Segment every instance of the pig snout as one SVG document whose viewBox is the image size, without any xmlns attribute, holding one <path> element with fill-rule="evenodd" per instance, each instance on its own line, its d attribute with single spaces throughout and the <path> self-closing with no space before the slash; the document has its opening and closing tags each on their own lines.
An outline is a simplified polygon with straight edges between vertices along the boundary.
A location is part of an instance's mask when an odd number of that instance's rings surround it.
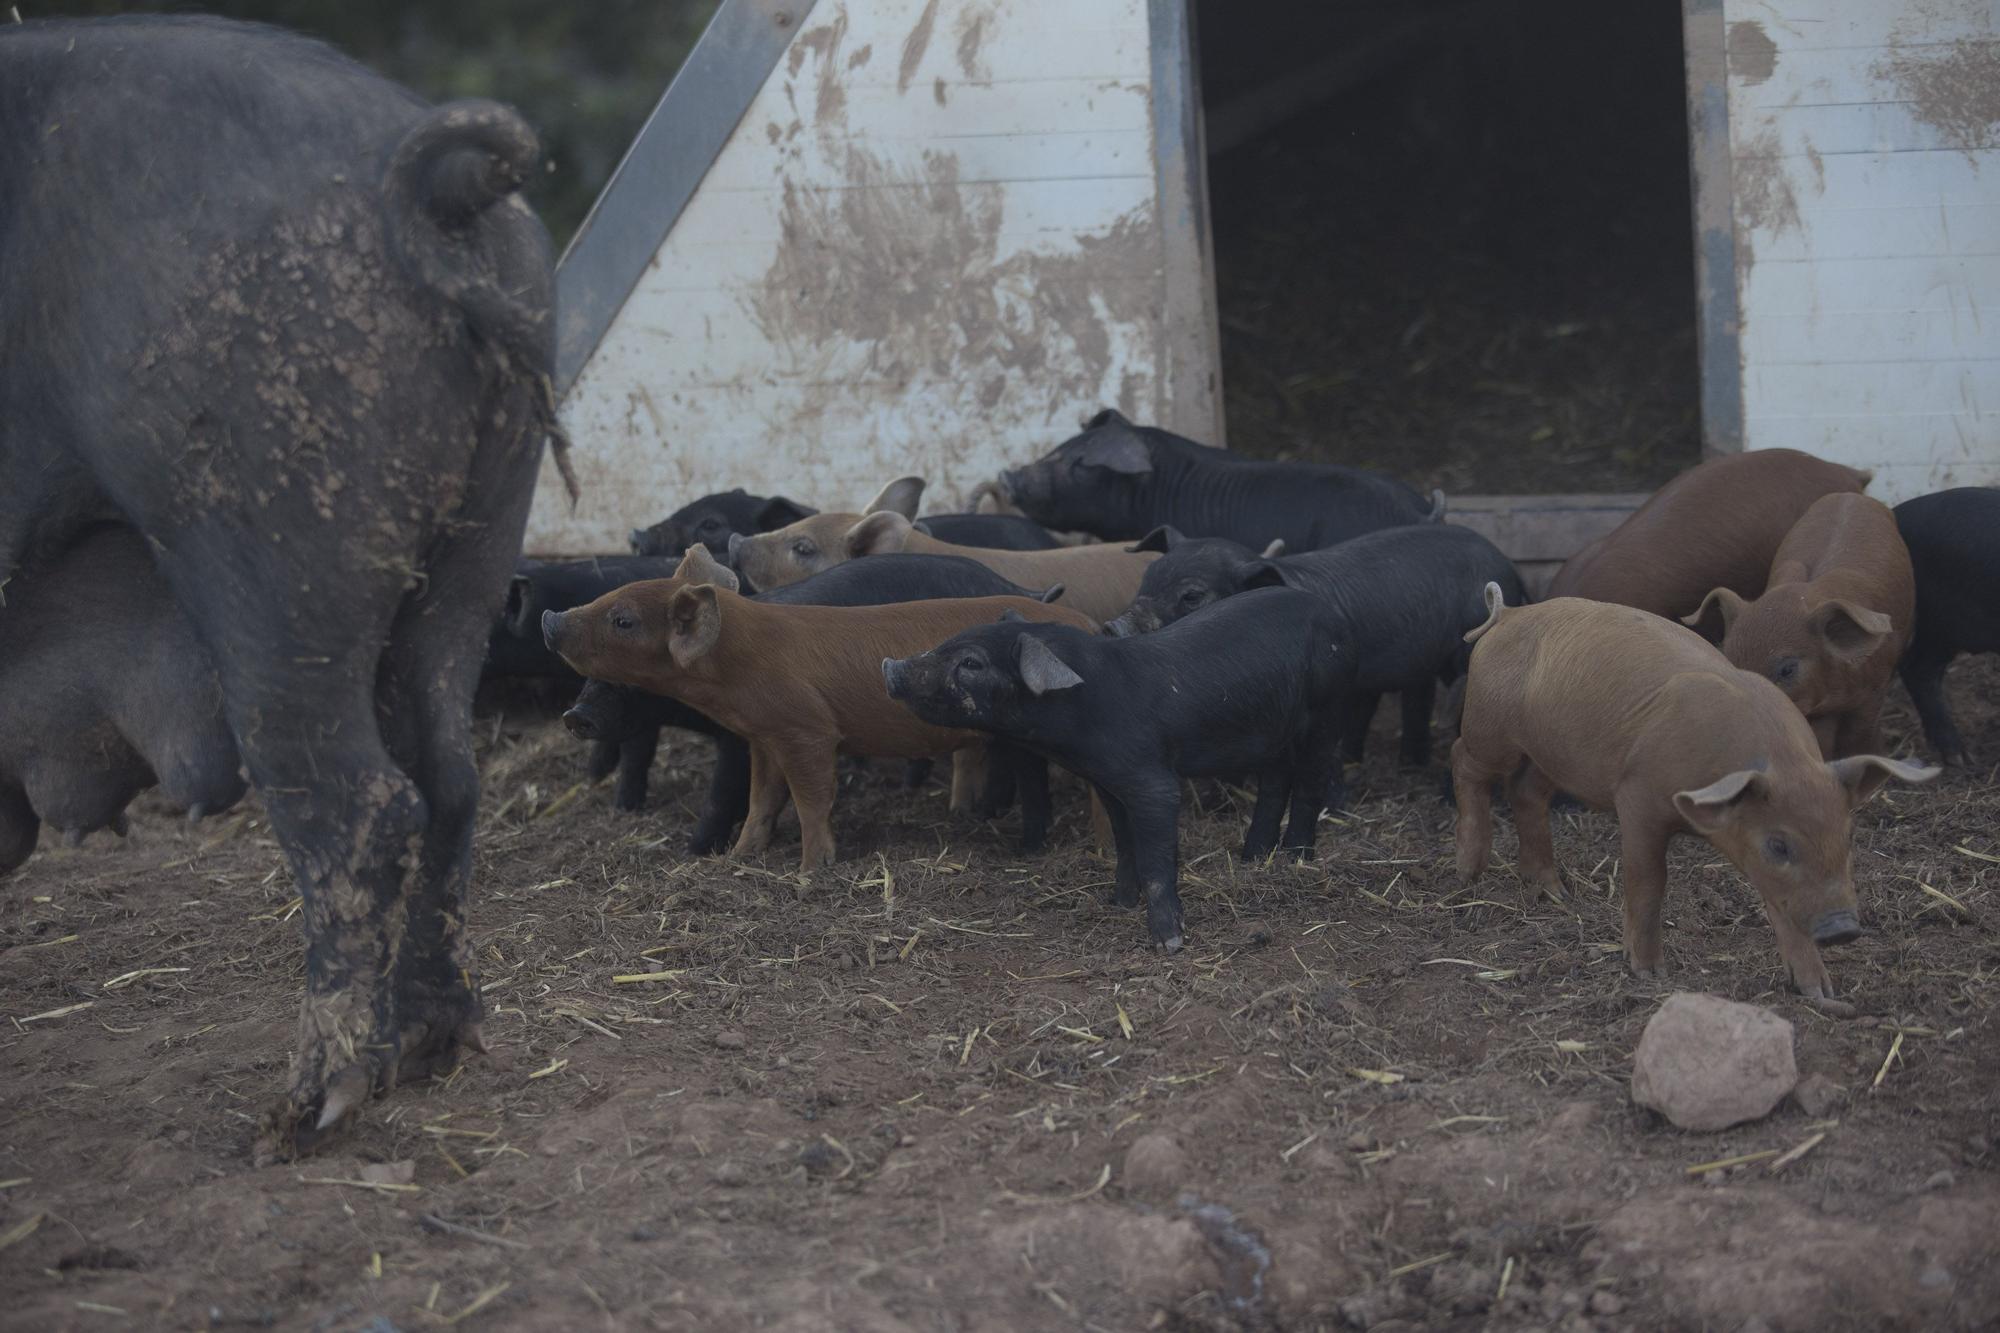
<svg viewBox="0 0 2000 1333">
<path fill-rule="evenodd" d="M 1103 631 L 1107 636 L 1119 638 L 1130 637 L 1146 633 L 1158 627 L 1158 618 L 1142 606 L 1135 604 L 1119 616 L 1104 624 Z"/>
<path fill-rule="evenodd" d="M 882 659 L 881 668 L 886 688 L 890 698 L 900 700 L 907 697 L 909 684 L 909 667 L 907 661 L 889 658 Z"/>
<path fill-rule="evenodd" d="M 559 640 L 561 635 L 563 622 L 563 613 L 551 610 L 547 610 L 542 613 L 541 620 L 542 635 L 546 646 L 552 651 L 559 652 Z"/>
<path fill-rule="evenodd" d="M 573 707 L 562 713 L 562 720 L 570 733 L 578 739 L 592 741 L 602 739 L 603 730 L 597 718 L 580 709 Z"/>
<path fill-rule="evenodd" d="M 1839 909 L 1820 914 L 1812 923 L 1810 935 L 1816 945 L 1832 945 L 1848 943 L 1860 937 L 1863 932 L 1854 911 L 1847 909 Z"/>
</svg>

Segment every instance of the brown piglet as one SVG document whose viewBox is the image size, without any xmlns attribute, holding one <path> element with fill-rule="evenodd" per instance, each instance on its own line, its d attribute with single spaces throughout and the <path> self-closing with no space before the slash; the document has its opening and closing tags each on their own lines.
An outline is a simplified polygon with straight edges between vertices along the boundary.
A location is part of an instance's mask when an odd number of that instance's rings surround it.
<svg viewBox="0 0 2000 1333">
<path fill-rule="evenodd" d="M 1059 601 L 1101 623 L 1122 613 L 1136 596 L 1146 566 L 1159 557 L 1157 552 L 1134 552 L 1122 544 L 1096 544 L 1027 551 L 964 546 L 941 541 L 915 528 L 907 513 L 916 506 L 909 489 L 921 494 L 922 479 L 906 477 L 890 483 L 864 513 L 820 513 L 769 533 L 731 537 L 729 551 L 735 568 L 755 589 L 766 590 L 796 582 L 833 565 L 864 556 L 899 552 L 958 556 L 974 560 L 1003 577 L 1032 590 L 1062 584 Z"/>
<path fill-rule="evenodd" d="M 1662 965 L 1661 919 L 1670 839 L 1689 833 L 1706 839 L 1750 880 L 1777 935 L 1780 953 L 1798 990 L 1823 1007 L 1842 1013 L 1817 946 L 1850 940 L 1860 934 L 1850 864 L 1851 813 L 1889 778 L 1924 782 L 1940 772 L 1869 754 L 1825 762 L 1803 716 L 1768 679 L 1733 666 L 1717 649 L 1683 626 L 1632 608 L 1572 598 L 1505 609 L 1498 585 L 1487 585 L 1488 621 L 1465 637 L 1473 642 L 1460 736 L 1452 749 L 1458 876 L 1469 884 L 1487 865 L 1492 837 L 1492 784 L 1505 779 L 1519 834 L 1518 873 L 1534 889 L 1561 897 L 1549 823 L 1549 799 L 1560 789 L 1592 807 L 1615 810 L 1620 825 L 1625 951 L 1633 971 L 1650 975 Z"/>
<path fill-rule="evenodd" d="M 1736 667 L 1767 676 L 1808 718 L 1825 758 L 1871 753 L 1880 747 L 1879 717 L 1889 684 L 1913 631 L 1916 592 L 1912 561 L 1890 508 L 1861 494 L 1834 494 L 1818 499 L 1792 528 L 1777 551 L 1763 594 L 1749 601 L 1727 587 L 1717 587 L 1685 622 L 1703 633 Z"/>
<path fill-rule="evenodd" d="M 628 584 L 585 606 L 544 616 L 544 633 L 551 647 L 584 676 L 680 699 L 744 738 L 751 750 L 751 802 L 734 854 L 753 855 L 767 847 L 788 792 L 797 808 L 803 837 L 802 864 L 808 871 L 837 857 L 830 816 L 836 789 L 836 754 L 920 759 L 987 743 L 985 734 L 928 725 L 888 697 L 879 666 L 884 657 L 912 657 L 973 626 L 991 623 L 1010 609 L 1027 619 L 1096 628 L 1079 612 L 1019 597 L 932 600 L 862 607 L 761 604 L 723 588 L 677 577 Z"/>
<path fill-rule="evenodd" d="M 1761 592 L 1779 544 L 1809 506 L 1825 494 L 1862 492 L 1872 475 L 1790 449 L 1768 449 L 1724 456 L 1700 464 L 1661 488 L 1617 528 L 1580 551 L 1562 566 L 1549 588 L 1549 597 L 1578 597 L 1633 606 L 1671 619 L 1692 613 L 1713 588 L 1724 587 L 1750 598 Z"/>
</svg>

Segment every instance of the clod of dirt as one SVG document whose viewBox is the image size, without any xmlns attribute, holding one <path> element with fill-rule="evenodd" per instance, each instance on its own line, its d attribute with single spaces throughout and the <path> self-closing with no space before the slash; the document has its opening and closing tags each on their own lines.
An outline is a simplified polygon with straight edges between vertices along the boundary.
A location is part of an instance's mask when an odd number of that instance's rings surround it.
<svg viewBox="0 0 2000 1333">
<path fill-rule="evenodd" d="M 357 1171 L 357 1178 L 362 1181 L 377 1184 L 409 1184 L 414 1180 L 415 1164 L 413 1160 L 406 1159 L 395 1161 L 365 1164 Z"/>
<path fill-rule="evenodd" d="M 1678 992 L 1669 996 L 1648 1022 L 1635 1051 L 1632 1095 L 1635 1102 L 1660 1112 L 1681 1129 L 1712 1132 L 1768 1115 L 1800 1081 L 1793 1052 L 1793 1025 L 1767 1009 L 1706 994 Z"/>
<path fill-rule="evenodd" d="M 725 1159 L 714 1166 L 710 1173 L 710 1178 L 713 1183 L 724 1188 L 737 1188 L 748 1182 L 748 1172 L 742 1164 L 733 1160 Z"/>
<path fill-rule="evenodd" d="M 1845 1088 L 1823 1073 L 1815 1073 L 1804 1077 L 1792 1091 L 1793 1099 L 1803 1113 L 1815 1119 L 1825 1118 L 1848 1096 Z"/>
<path fill-rule="evenodd" d="M 712 1041 L 717 1048 L 725 1050 L 744 1050 L 747 1044 L 747 1039 L 743 1033 L 733 1030 L 723 1030 L 716 1033 Z"/>
<path fill-rule="evenodd" d="M 1186 1153 L 1175 1139 L 1163 1133 L 1151 1133 L 1140 1137 L 1127 1149 L 1120 1180 L 1131 1197 L 1158 1203 L 1173 1199 L 1187 1182 L 1190 1164 Z"/>
<path fill-rule="evenodd" d="M 1624 1310 L 1625 1302 L 1613 1292 L 1600 1290 L 1593 1293 L 1589 1301 L 1589 1308 L 1592 1313 L 1602 1317 L 1616 1316 Z"/>
</svg>

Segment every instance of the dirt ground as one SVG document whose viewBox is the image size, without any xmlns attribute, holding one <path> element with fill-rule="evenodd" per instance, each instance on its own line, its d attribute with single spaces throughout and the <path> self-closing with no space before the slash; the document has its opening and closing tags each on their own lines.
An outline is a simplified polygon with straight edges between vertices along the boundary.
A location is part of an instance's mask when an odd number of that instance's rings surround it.
<svg viewBox="0 0 2000 1333">
<path fill-rule="evenodd" d="M 302 968 L 296 898 L 254 805 L 191 830 L 159 809 L 141 810 L 130 838 L 43 851 L 0 887 L 0 1322 L 10 1328 L 551 1329 L 1791 1329 L 1992 1327 L 2000 1304 L 2000 887 L 2000 792 L 1992 769 L 1878 799 L 1858 821 L 1856 872 L 1871 933 L 1829 960 L 1862 1016 L 1843 1022 L 1812 1012 L 1780 983 L 1774 941 L 1743 881 L 1698 843 L 1676 852 L 1665 983 L 1635 982 L 1619 960 L 1613 825 L 1601 815 L 1560 818 L 1570 901 L 1525 906 L 1505 865 L 1467 893 L 1454 889 L 1437 773 L 1400 770 L 1379 727 L 1348 815 L 1325 820 L 1316 866 L 1239 864 L 1243 801 L 1186 820 L 1189 951 L 1170 959 L 1148 949 L 1140 917 L 1106 904 L 1109 865 L 1087 848 L 1079 793 L 1063 791 L 1057 850 L 1037 859 L 1010 851 L 1011 829 L 954 821 L 939 786 L 911 795 L 884 773 L 861 781 L 836 812 L 847 860 L 802 884 L 781 852 L 761 866 L 681 859 L 704 757 L 696 740 L 668 747 L 647 812 L 623 817 L 581 779 L 582 751 L 546 715 L 481 720 L 486 781 L 474 916 L 497 1055 L 372 1104 L 355 1132 L 312 1160 L 257 1169 L 249 1159 L 258 1116 L 284 1084 Z M 1645 1019 L 1674 987 L 1767 1004 L 1796 1025 L 1799 1066 L 1839 1086 L 1835 1101 L 1710 1136 L 1680 1133 L 1629 1101 L 1630 1053 Z M 1960 664 L 1952 688 L 1976 752 L 2000 760 L 1999 663 Z M 1904 753 L 1918 742 L 1900 697 L 1889 730 Z"/>
</svg>

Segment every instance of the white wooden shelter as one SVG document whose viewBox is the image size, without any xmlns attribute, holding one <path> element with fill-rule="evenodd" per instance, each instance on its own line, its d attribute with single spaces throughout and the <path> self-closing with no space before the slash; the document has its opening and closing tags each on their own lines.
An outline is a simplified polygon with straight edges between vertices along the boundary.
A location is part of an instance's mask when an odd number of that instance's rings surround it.
<svg viewBox="0 0 2000 1333">
<path fill-rule="evenodd" d="M 560 269 L 560 391 L 585 495 L 572 510 L 550 471 L 529 524 L 530 552 L 582 554 L 622 549 L 626 533 L 702 493 L 738 485 L 826 506 L 861 502 L 889 477 L 915 471 L 933 483 L 926 509 L 953 507 L 1002 466 L 1042 453 L 1103 405 L 1210 443 L 1224 443 L 1200 99 L 1187 0 L 726 0 L 571 246 Z M 1712 452 L 1788 445 L 1876 471 L 1873 493 L 1890 502 L 1949 485 L 2000 484 L 2000 0 L 1683 0 L 1696 217 L 1704 444 Z M 1554 563 L 1623 518 L 1640 496 L 1453 497 L 1453 517 L 1483 529 L 1525 565 Z"/>
<path fill-rule="evenodd" d="M 1705 433 L 1711 449 L 1793 447 L 1876 472 L 1870 493 L 1890 503 L 1951 485 L 2000 484 L 2000 4 L 1993 0 L 1817 0 L 1800 6 L 1757 0 L 1685 0 L 1696 195 Z"/>
<path fill-rule="evenodd" d="M 530 551 L 583 553 L 621 549 L 626 533 L 701 493 L 738 486 L 828 505 L 863 502 L 887 478 L 915 471 L 931 480 L 930 508 L 951 504 L 998 470 L 1063 439 L 1106 404 L 1199 438 L 1220 440 L 1218 361 L 1186 13 L 1176 0 L 727 0 L 566 255 L 560 276 L 562 412 L 585 493 L 573 512 L 556 484 L 543 485 L 529 530 Z"/>
</svg>

